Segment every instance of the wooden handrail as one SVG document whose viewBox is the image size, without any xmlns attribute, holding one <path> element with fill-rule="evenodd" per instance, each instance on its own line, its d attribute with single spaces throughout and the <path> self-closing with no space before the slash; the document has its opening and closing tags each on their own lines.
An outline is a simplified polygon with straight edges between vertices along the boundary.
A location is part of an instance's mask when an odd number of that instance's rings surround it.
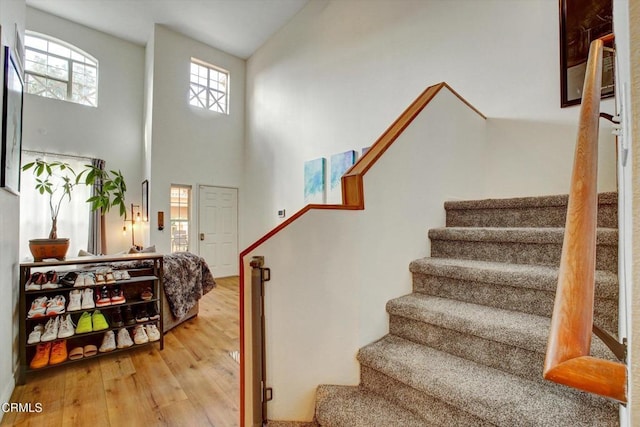
<svg viewBox="0 0 640 427">
<path fill-rule="evenodd" d="M 244 290 L 245 286 L 244 258 L 261 245 L 311 210 L 364 210 L 364 191 L 363 178 L 366 173 L 428 104 L 442 88 L 447 88 L 464 103 L 483 118 L 487 118 L 445 82 L 441 82 L 426 89 L 400 116 L 382 135 L 360 159 L 342 176 L 342 204 L 311 204 L 307 205 L 263 236 L 240 253 L 239 258 L 239 265 L 240 357 L 240 426 L 245 425 L 245 344 L 245 316 L 244 312 L 245 298 Z"/>
<path fill-rule="evenodd" d="M 567 215 L 557 289 L 543 373 L 545 379 L 626 403 L 626 391 L 627 373 L 625 364 L 589 356 L 593 324 L 597 213 L 597 187 L 598 137 L 601 90 L 603 49 L 604 41 L 613 41 L 612 35 L 591 43 L 585 78 L 579 124 L 567 211 Z"/>
</svg>

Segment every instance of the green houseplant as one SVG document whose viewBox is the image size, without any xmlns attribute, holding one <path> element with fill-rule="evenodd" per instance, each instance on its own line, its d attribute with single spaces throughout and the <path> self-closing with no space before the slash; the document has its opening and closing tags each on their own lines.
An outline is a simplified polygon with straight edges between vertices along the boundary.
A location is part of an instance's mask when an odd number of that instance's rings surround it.
<svg viewBox="0 0 640 427">
<path fill-rule="evenodd" d="M 70 240 L 65 238 L 59 239 L 57 235 L 57 219 L 64 200 L 70 201 L 74 188 L 78 185 L 95 186 L 94 195 L 87 200 L 92 211 L 101 209 L 103 214 L 107 212 L 112 208 L 118 208 L 120 216 L 126 217 L 125 195 L 126 191 L 126 184 L 121 171 L 106 171 L 91 165 L 85 165 L 83 170 L 76 172 L 70 167 L 68 163 L 57 161 L 48 162 L 39 158 L 35 161 L 22 166 L 23 171 L 31 171 L 36 180 L 35 189 L 38 193 L 48 198 L 51 220 L 51 228 L 48 239 L 31 239 L 29 246 L 36 262 L 46 258 L 64 259 Z"/>
</svg>

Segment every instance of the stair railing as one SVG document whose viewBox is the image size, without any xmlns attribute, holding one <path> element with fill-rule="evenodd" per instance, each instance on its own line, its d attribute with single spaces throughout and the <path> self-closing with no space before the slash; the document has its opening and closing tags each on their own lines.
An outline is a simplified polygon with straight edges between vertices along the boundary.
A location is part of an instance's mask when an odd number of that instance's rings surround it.
<svg viewBox="0 0 640 427">
<path fill-rule="evenodd" d="M 584 84 L 578 131 L 568 205 L 564 239 L 554 308 L 543 373 L 545 379 L 626 403 L 627 370 L 625 364 L 589 356 L 593 326 L 596 257 L 598 137 L 600 109 L 603 51 L 604 43 L 613 41 L 613 35 L 608 35 L 591 43 Z"/>
</svg>

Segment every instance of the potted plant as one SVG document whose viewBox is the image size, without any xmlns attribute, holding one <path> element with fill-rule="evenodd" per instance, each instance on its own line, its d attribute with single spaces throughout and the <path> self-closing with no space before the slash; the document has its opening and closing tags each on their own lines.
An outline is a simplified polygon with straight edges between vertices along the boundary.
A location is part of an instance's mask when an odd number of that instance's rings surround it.
<svg viewBox="0 0 640 427">
<path fill-rule="evenodd" d="M 73 189 L 78 185 L 84 185 L 95 186 L 95 195 L 87 199 L 92 211 L 102 209 L 103 214 L 107 212 L 113 207 L 118 207 L 120 216 L 126 217 L 125 195 L 126 191 L 126 184 L 120 171 L 106 171 L 91 165 L 85 165 L 84 169 L 77 173 L 70 167 L 68 163 L 57 161 L 48 162 L 39 158 L 35 161 L 22 166 L 23 171 L 31 170 L 36 180 L 35 189 L 42 195 L 48 197 L 51 219 L 51 228 L 48 239 L 32 239 L 28 244 L 36 262 L 46 258 L 55 258 L 64 261 L 69 244 L 69 238 L 57 238 L 57 221 L 60 209 L 65 199 L 71 200 Z"/>
</svg>

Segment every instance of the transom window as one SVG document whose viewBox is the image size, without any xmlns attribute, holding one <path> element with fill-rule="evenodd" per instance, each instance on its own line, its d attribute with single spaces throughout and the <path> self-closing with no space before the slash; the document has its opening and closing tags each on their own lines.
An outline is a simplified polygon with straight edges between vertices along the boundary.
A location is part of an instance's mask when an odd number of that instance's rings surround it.
<svg viewBox="0 0 640 427">
<path fill-rule="evenodd" d="M 98 61 L 90 55 L 71 45 L 42 34 L 27 31 L 25 35 L 25 80 L 27 93 L 49 98 L 58 99 L 95 107 L 97 106 L 98 68 Z"/>
<path fill-rule="evenodd" d="M 228 114 L 228 99 L 229 77 L 228 71 L 222 69 L 194 58 L 191 58 L 190 86 L 189 97 L 189 101 L 190 105 L 201 108 L 225 114 Z"/>
</svg>

